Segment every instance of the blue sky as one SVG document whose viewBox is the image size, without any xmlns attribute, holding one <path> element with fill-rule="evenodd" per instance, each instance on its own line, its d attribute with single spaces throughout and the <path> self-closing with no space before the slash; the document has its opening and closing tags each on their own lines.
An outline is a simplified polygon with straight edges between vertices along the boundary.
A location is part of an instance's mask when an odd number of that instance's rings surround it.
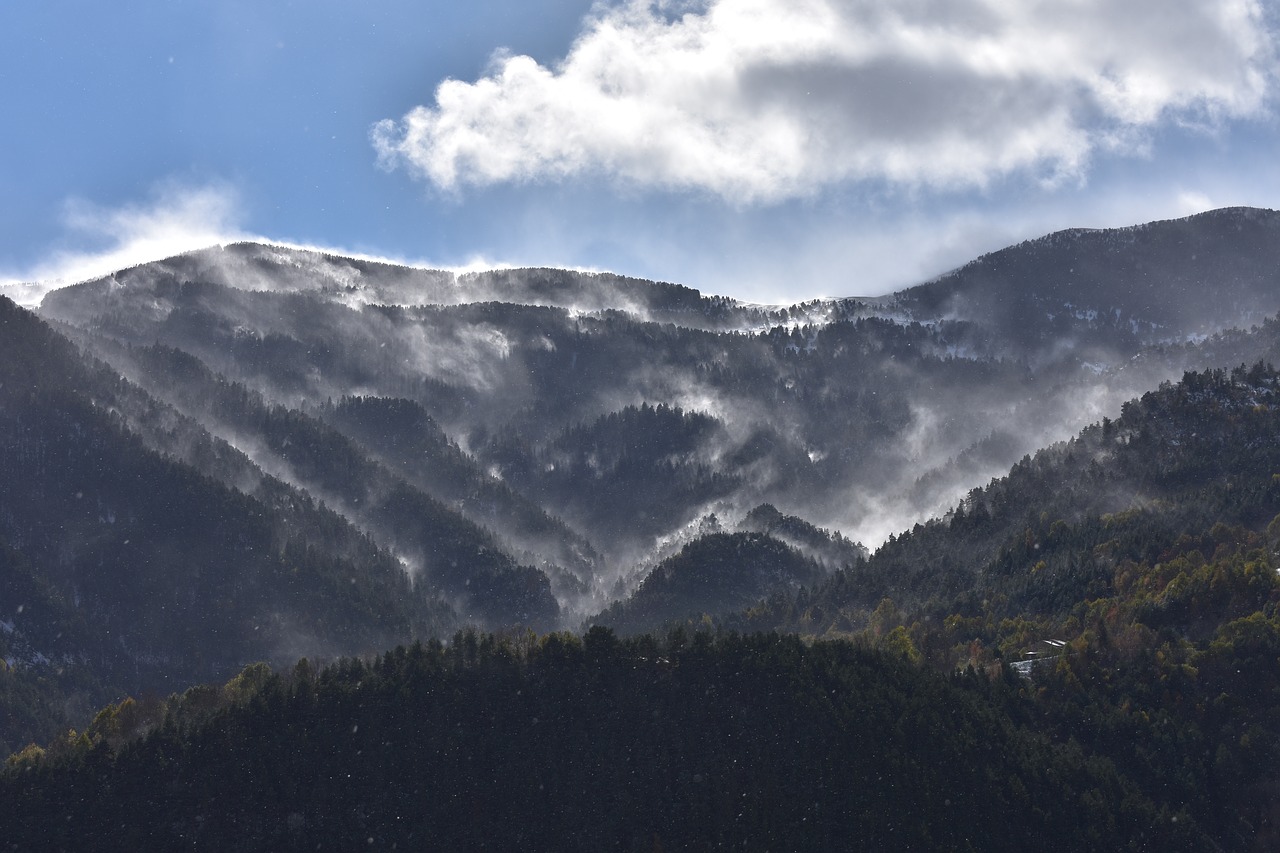
<svg viewBox="0 0 1280 853">
<path fill-rule="evenodd" d="M 440 266 L 515 264 L 607 269 L 757 301 L 788 302 L 823 295 L 874 295 L 926 278 L 995 248 L 1062 227 L 1123 225 L 1233 204 L 1280 207 L 1275 8 L 1271 0 L 1075 0 L 641 0 L 593 4 L 579 0 L 473 0 L 469 3 L 312 0 L 87 2 L 15 0 L 0 6 L 0 281 L 70 280 L 211 242 L 248 236 Z"/>
</svg>

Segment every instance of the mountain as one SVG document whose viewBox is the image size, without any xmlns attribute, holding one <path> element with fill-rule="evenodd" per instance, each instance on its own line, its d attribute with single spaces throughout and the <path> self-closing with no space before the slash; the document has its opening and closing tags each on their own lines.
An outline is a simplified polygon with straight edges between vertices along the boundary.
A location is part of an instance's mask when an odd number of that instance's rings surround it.
<svg viewBox="0 0 1280 853">
<path fill-rule="evenodd" d="M 202 791 L 226 805 L 208 816 L 209 846 L 314 847 L 317 838 L 370 838 L 401 814 L 424 814 L 389 840 L 478 846 L 470 814 L 503 814 L 519 832 L 575 832 L 599 844 L 732 843 L 750 813 L 750 839 L 902 838 L 947 849 L 1023 847 L 1033 835 L 1071 848 L 1265 849 L 1279 843 L 1280 560 L 1280 349 L 1273 212 L 1237 209 L 1110 232 L 1068 231 L 994 253 L 932 282 L 881 299 L 817 301 L 778 309 L 744 305 L 673 285 L 567 271 L 513 270 L 464 277 L 248 243 L 152 263 L 50 293 L 37 314 L 0 302 L 0 747 L 44 742 L 14 755 L 5 770 L 6 836 L 76 846 L 76 832 L 156 804 L 174 838 L 204 831 L 190 797 Z M 293 760 L 354 783 L 309 795 L 279 775 Z M 256 755 L 270 790 L 229 783 Z M 626 835 L 609 835 L 597 814 L 627 815 Z M 731 796 L 698 795 L 698 774 Z M 92 800 L 77 823 L 64 804 Z M 963 800 L 973 823 L 945 811 Z"/>
<path fill-rule="evenodd" d="M 675 285 L 556 270 L 509 270 L 461 276 L 244 243 L 168 259 L 49 294 L 41 315 L 87 333 L 84 344 L 110 363 L 104 342 L 137 347 L 159 343 L 197 358 L 214 373 L 289 408 L 321 408 L 344 397 L 411 401 L 471 462 L 470 487 L 450 488 L 454 475 L 421 486 L 438 499 L 453 501 L 504 482 L 511 497 L 459 507 L 468 518 L 508 538 L 505 548 L 555 578 L 557 566 L 587 584 L 584 598 L 570 607 L 583 612 L 609 598 L 614 582 L 638 562 L 660 558 L 665 543 L 711 512 L 734 523 L 761 502 L 820 526 L 874 542 L 947 507 L 970 486 L 1187 368 L 1207 367 L 1194 352 L 1172 349 L 1234 324 L 1246 326 L 1277 310 L 1272 212 L 1230 209 L 1177 221 L 1106 232 L 1065 232 L 995 253 L 935 282 L 879 300 L 831 300 L 773 309 L 747 306 Z M 609 473 L 563 448 L 597 428 L 634 449 L 607 446 Z M 620 509 L 608 488 L 630 489 L 627 473 L 670 482 L 672 491 L 643 496 L 643 512 Z M 1173 299 L 1148 298 L 1163 283 L 1188 292 L 1190 322 L 1171 315 Z M 640 437 L 651 428 L 686 430 L 678 454 Z M 686 422 L 650 422 L 645 406 L 682 412 Z M 384 452 L 366 433 L 366 449 L 377 457 Z"/>
<path fill-rule="evenodd" d="M 81 625 L 74 650 L 15 638 L 11 664 L 24 673 L 40 661 L 79 660 L 105 690 L 219 677 L 248 660 L 355 653 L 473 624 L 490 629 L 576 627 L 612 611 L 630 631 L 678 618 L 725 613 L 849 576 L 867 554 L 856 540 L 887 544 L 875 567 L 902 549 L 896 533 L 949 511 L 974 487 L 1046 444 L 1061 440 L 1185 369 L 1252 363 L 1274 350 L 1275 323 L 1242 328 L 1275 307 L 1274 213 L 1237 209 L 1116 231 L 1069 231 L 994 253 L 932 283 L 881 299 L 816 301 L 788 307 L 749 306 L 678 285 L 559 270 L 507 270 L 461 276 L 248 242 L 181 255 L 49 293 L 36 317 L 7 304 L 5 498 L 0 541 L 14 553 L 14 582 L 43 602 L 48 624 Z M 876 604 L 908 575 L 876 569 L 858 608 Z M 1156 280 L 1196 291 L 1185 313 L 1151 297 Z M 0 614 L 25 636 L 54 636 L 24 614 Z M 974 541 L 958 559 L 979 565 L 982 542 Z M 900 609 L 919 603 L 901 591 L 891 593 Z M 935 580 L 916 559 L 921 590 Z"/>
<path fill-rule="evenodd" d="M 1041 359 L 1053 348 L 1069 343 L 1077 349 L 1117 350 L 1122 354 L 1143 344 L 1207 336 L 1230 326 L 1247 327 L 1277 313 L 1277 289 L 1280 285 L 1280 212 L 1230 207 L 1182 219 L 1109 230 L 1074 229 L 1053 234 L 985 255 L 935 280 L 895 294 L 884 301 L 922 323 L 954 319 L 990 330 L 998 344 L 1026 356 Z"/>
</svg>

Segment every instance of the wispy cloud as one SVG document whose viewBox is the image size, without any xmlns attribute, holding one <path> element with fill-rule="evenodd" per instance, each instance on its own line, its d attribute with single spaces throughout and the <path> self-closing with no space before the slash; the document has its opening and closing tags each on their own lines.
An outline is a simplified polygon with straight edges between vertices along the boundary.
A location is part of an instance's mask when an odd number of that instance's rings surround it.
<svg viewBox="0 0 1280 853">
<path fill-rule="evenodd" d="M 741 205 L 802 197 L 837 183 L 863 181 L 900 187 L 971 188 L 1017 172 L 1049 183 L 1079 179 L 1098 150 L 1141 151 L 1148 130 L 1167 123 L 1203 127 L 1263 111 L 1273 82 L 1274 39 L 1257 0 L 1026 0 L 908 0 L 628 0 L 596 9 L 564 61 L 549 68 L 526 56 L 496 54 L 488 73 L 473 83 L 446 79 L 435 92 L 435 103 L 375 124 L 370 136 L 384 166 L 403 167 L 450 193 L 471 186 L 601 175 L 623 186 L 704 191 Z"/>
<path fill-rule="evenodd" d="M 239 199 L 234 189 L 224 184 L 190 186 L 167 183 L 155 190 L 148 202 L 111 209 L 78 199 L 67 202 L 64 220 L 69 233 L 67 242 L 77 246 L 50 251 L 48 259 L 27 270 L 0 272 L 0 293 L 26 306 L 36 305 L 51 289 L 107 274 L 126 267 L 188 251 L 241 238 Z"/>
</svg>

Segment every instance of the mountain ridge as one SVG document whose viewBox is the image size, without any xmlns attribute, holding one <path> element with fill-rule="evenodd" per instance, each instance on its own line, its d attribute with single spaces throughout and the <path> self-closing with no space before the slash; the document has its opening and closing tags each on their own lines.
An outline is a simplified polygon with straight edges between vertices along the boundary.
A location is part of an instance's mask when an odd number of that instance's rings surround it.
<svg viewBox="0 0 1280 853">
<path fill-rule="evenodd" d="M 214 483 L 210 505 L 228 502 L 254 514 L 263 541 L 296 543 L 251 566 L 311 568 L 364 631 L 376 624 L 374 590 L 350 598 L 330 581 L 355 577 L 354 554 L 407 589 L 388 610 L 405 616 L 381 643 L 473 622 L 485 628 L 576 628 L 613 608 L 635 608 L 645 625 L 792 596 L 865 563 L 858 541 L 896 546 L 900 532 L 948 514 L 977 484 L 1008 471 L 1021 457 L 1120 411 L 1121 404 L 1190 369 L 1255 361 L 1275 350 L 1276 324 L 1210 336 L 1187 325 L 1176 334 L 1152 320 L 1092 308 L 1054 312 L 1037 326 L 1008 311 L 945 316 L 936 308 L 957 289 L 991 299 L 1029 281 L 1028 304 L 1041 311 L 1063 275 L 1042 286 L 1029 274 L 944 279 L 948 290 L 902 291 L 896 304 L 835 300 L 764 310 L 674 285 L 555 270 L 506 270 L 468 277 L 242 243 L 139 266 L 48 294 L 37 322 L 116 390 L 99 394 L 114 430 L 104 446 L 136 441 L 141 457 L 178 475 L 157 481 L 155 500 L 167 500 L 168 482 Z M 1120 280 L 1199 223 L 1207 229 L 1193 241 L 1202 266 L 1237 253 L 1277 221 L 1272 211 L 1229 211 L 1141 228 L 1100 253 L 1093 267 Z M 1243 294 L 1220 305 L 1257 305 L 1280 292 L 1270 243 L 1221 283 Z M 1045 270 L 1045 249 L 1086 253 L 1110 232 L 1077 231 L 1002 250 L 1013 271 Z M 111 557 L 114 572 L 126 570 L 130 551 L 94 545 L 97 528 L 76 521 L 65 541 L 72 561 Z M 36 554 L 22 543 L 38 520 L 16 515 L 6 539 L 43 578 L 58 578 L 52 546 Z M 743 572 L 706 571 L 682 553 L 710 555 L 707 534 L 744 547 Z M 220 553 L 197 523 L 150 559 L 180 565 L 185 551 Z M 284 657 L 307 648 L 305 630 L 279 630 L 300 640 L 268 648 L 238 634 L 262 629 L 232 621 L 224 626 L 263 658 Z M 301 607 L 302 621 L 334 617 L 320 596 L 281 594 L 280 611 Z M 237 578 L 233 558 L 224 554 L 202 569 L 209 578 Z M 725 600 L 695 599 L 699 583 L 718 582 Z M 433 292 L 454 301 L 410 305 Z M 1120 250 L 1138 252 L 1122 265 L 1109 260 Z M 461 279 L 478 302 L 459 302 Z M 61 422 L 47 405 L 31 416 Z M 59 601 L 76 600 L 64 576 Z M 372 302 L 381 293 L 406 304 Z"/>
</svg>

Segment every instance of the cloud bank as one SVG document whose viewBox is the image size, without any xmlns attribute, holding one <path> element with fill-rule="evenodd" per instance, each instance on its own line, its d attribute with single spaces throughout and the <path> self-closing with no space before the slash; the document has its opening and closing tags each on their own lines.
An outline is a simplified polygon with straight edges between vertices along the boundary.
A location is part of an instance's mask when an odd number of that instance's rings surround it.
<svg viewBox="0 0 1280 853">
<path fill-rule="evenodd" d="M 1081 178 L 1092 155 L 1101 150 L 1141 151 L 1151 129 L 1169 123 L 1205 126 L 1262 112 L 1272 83 L 1273 39 L 1257 0 L 721 0 L 631 0 L 595 9 L 564 61 L 547 68 L 527 56 L 496 54 L 487 73 L 475 82 L 445 80 L 435 91 L 435 103 L 375 124 L 370 136 L 384 167 L 402 167 L 448 192 L 499 183 L 603 176 L 622 186 L 699 191 L 739 204 L 767 203 L 810 195 L 834 183 L 861 182 L 911 188 L 974 188 L 1017 172 L 1051 183 Z"/>
</svg>

